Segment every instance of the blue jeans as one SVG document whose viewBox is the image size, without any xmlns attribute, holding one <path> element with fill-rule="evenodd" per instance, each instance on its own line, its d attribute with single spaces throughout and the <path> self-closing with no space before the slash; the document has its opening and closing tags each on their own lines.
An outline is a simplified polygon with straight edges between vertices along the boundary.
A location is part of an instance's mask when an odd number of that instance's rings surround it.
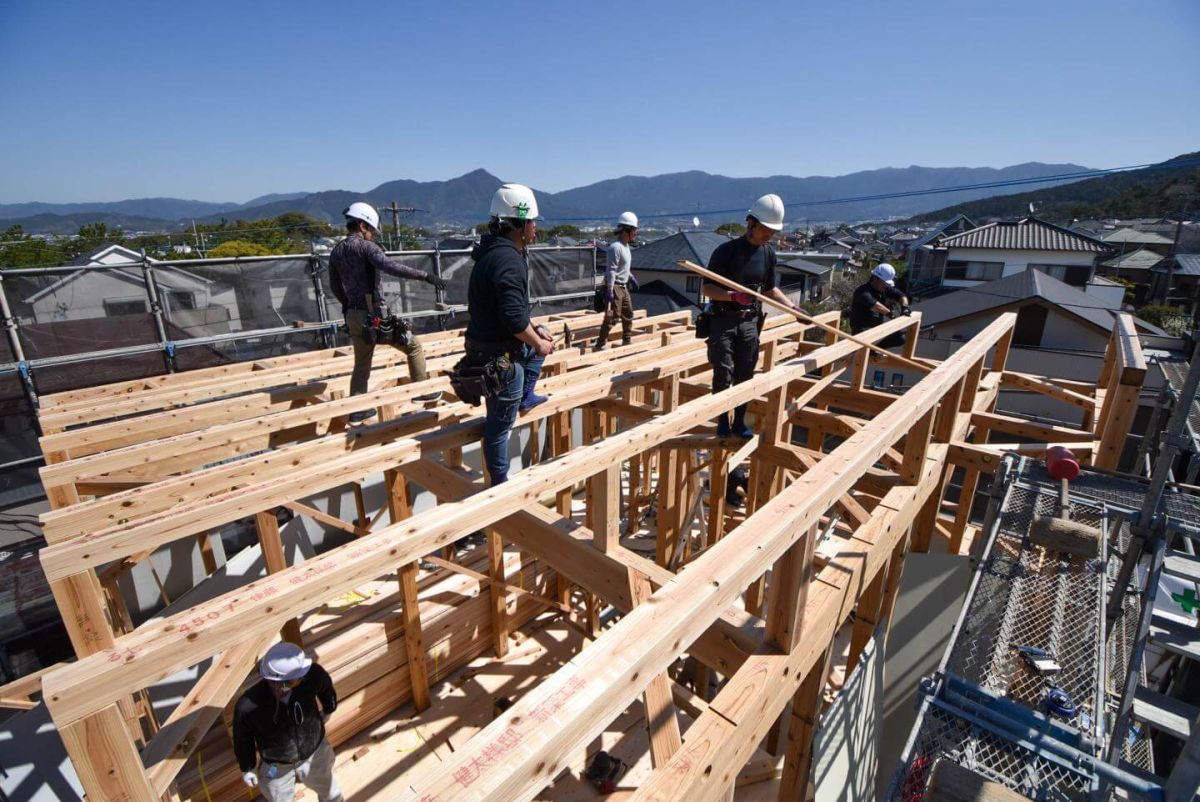
<svg viewBox="0 0 1200 802">
<path fill-rule="evenodd" d="M 492 486 L 507 481 L 510 462 L 509 455 L 509 436 L 518 413 L 518 407 L 525 394 L 527 383 L 531 389 L 539 376 L 544 359 L 526 345 L 523 351 L 523 360 L 514 361 L 503 390 L 498 396 L 485 398 L 486 413 L 483 438 L 483 460 Z"/>
</svg>

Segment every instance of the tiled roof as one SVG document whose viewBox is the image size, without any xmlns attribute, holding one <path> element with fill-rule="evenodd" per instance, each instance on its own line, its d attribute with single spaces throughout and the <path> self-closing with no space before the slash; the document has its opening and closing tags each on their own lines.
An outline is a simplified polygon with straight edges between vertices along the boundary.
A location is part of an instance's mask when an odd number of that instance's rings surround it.
<svg viewBox="0 0 1200 802">
<path fill-rule="evenodd" d="M 1107 232 L 1100 237 L 1105 243 L 1119 244 L 1124 243 L 1128 244 L 1151 245 L 1170 245 L 1174 241 L 1156 232 L 1142 231 L 1130 228 L 1122 228 L 1113 231 Z"/>
<path fill-rule="evenodd" d="M 945 247 L 996 249 L 1073 251 L 1082 252 L 1103 252 L 1110 250 L 1103 242 L 1035 218 L 1026 218 L 1019 221 L 1002 221 L 989 224 L 942 239 L 940 244 Z"/>
<path fill-rule="evenodd" d="M 1200 254 L 1178 254 L 1175 259 L 1176 266 L 1174 272 L 1174 276 L 1200 276 Z M 1154 268 L 1152 272 L 1161 273 L 1168 273 L 1168 267 L 1164 259 L 1164 263 Z"/>
<path fill-rule="evenodd" d="M 706 267 L 713 251 L 722 243 L 729 241 L 729 237 L 711 232 L 683 232 L 650 242 L 634 249 L 632 253 L 633 266 L 634 270 L 645 269 L 670 272 L 689 272 L 678 266 L 677 261 L 685 259 Z"/>
<path fill-rule="evenodd" d="M 1148 270 L 1153 268 L 1165 258 L 1160 254 L 1144 249 L 1139 249 L 1103 262 L 1102 266 L 1113 269 L 1134 270 Z"/>
<path fill-rule="evenodd" d="M 939 225 L 916 240 L 911 245 L 911 249 L 917 249 L 931 243 L 931 242 L 940 237 L 949 229 L 961 221 L 966 223 L 971 228 L 975 228 L 974 223 L 966 215 L 959 213 L 953 218 Z"/>
<path fill-rule="evenodd" d="M 1114 312 L 1098 299 L 1040 271 L 1026 270 L 991 282 L 941 295 L 912 305 L 914 309 L 922 312 L 922 326 L 937 325 L 948 321 L 971 316 L 1029 299 L 1039 298 L 1105 331 L 1111 331 L 1114 321 Z M 1138 330 L 1153 334 L 1164 334 L 1163 330 L 1135 317 L 1134 322 Z"/>
</svg>

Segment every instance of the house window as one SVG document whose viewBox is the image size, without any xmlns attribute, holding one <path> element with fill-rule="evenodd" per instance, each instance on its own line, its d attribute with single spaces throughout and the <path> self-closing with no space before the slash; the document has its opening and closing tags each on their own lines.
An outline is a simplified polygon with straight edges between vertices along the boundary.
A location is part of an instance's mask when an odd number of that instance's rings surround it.
<svg viewBox="0 0 1200 802">
<path fill-rule="evenodd" d="M 901 373 L 892 373 L 892 388 L 897 389 L 902 389 L 904 386 L 904 375 Z"/>
<path fill-rule="evenodd" d="M 106 316 L 113 317 L 128 315 L 145 314 L 147 310 L 147 307 L 145 298 L 134 298 L 130 299 L 106 299 L 103 301 Z"/>
<path fill-rule="evenodd" d="M 1091 270 L 1090 266 L 1068 265 L 1038 264 L 1030 263 L 1029 269 L 1036 270 L 1071 285 L 1080 287 L 1085 286 L 1091 277 Z"/>
<path fill-rule="evenodd" d="M 945 279 L 960 279 L 982 281 L 989 281 L 1001 278 L 1003 274 L 1004 262 L 993 262 L 958 260 L 947 260 L 945 274 Z"/>
<path fill-rule="evenodd" d="M 699 276 L 688 276 L 686 280 L 686 291 L 690 294 L 694 293 L 699 294 L 701 287 L 701 281 Z"/>
<path fill-rule="evenodd" d="M 873 377 L 872 386 L 877 389 L 881 389 L 884 387 L 886 379 L 886 372 L 883 370 L 875 370 L 873 373 Z"/>
<path fill-rule="evenodd" d="M 195 296 L 193 292 L 178 290 L 168 290 L 166 293 L 166 298 L 169 310 L 193 310 L 196 308 L 195 301 Z"/>
</svg>

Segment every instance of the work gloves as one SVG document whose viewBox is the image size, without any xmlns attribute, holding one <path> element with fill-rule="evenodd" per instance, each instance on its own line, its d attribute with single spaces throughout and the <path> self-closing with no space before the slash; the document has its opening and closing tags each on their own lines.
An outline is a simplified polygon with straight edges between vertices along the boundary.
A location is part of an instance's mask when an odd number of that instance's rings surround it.
<svg viewBox="0 0 1200 802">
<path fill-rule="evenodd" d="M 446 282 L 441 278 L 435 274 L 431 273 L 427 273 L 424 280 L 436 289 L 436 290 L 444 292 L 446 290 L 447 286 Z"/>
<path fill-rule="evenodd" d="M 908 305 L 901 308 L 901 315 L 906 317 L 911 316 L 911 309 Z"/>
<path fill-rule="evenodd" d="M 639 289 L 639 284 L 635 277 L 631 274 L 628 280 L 628 285 L 632 287 L 635 290 Z"/>
<path fill-rule="evenodd" d="M 245 785 L 249 788 L 256 788 L 259 784 L 257 773 L 253 770 L 243 773 L 242 778 Z"/>
<path fill-rule="evenodd" d="M 731 291 L 729 294 L 731 301 L 743 306 L 748 306 L 753 303 L 754 299 L 750 294 L 737 291 Z"/>
</svg>

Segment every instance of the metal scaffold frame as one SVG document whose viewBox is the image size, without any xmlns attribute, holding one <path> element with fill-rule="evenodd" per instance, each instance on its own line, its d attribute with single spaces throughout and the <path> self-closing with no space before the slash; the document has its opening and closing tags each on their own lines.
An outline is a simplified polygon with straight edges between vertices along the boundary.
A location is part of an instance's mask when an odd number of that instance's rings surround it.
<svg viewBox="0 0 1200 802">
<path fill-rule="evenodd" d="M 633 800 L 724 799 L 764 736 L 783 759 L 779 799 L 796 799 L 804 789 L 835 637 L 850 632 L 849 668 L 892 612 L 906 552 L 958 548 L 971 532 L 969 501 L 953 506 L 943 496 L 958 470 L 971 500 L 979 473 L 996 465 L 1010 444 L 987 445 L 988 433 L 1042 442 L 1018 447 L 1030 455 L 1065 440 L 1101 465 L 1114 461 L 1128 429 L 1144 367 L 1129 316 L 1119 316 L 1098 388 L 1007 371 L 1015 314 L 1003 314 L 945 361 L 917 360 L 927 372 L 900 397 L 865 386 L 871 365 L 913 364 L 920 316 L 892 320 L 859 336 L 871 343 L 906 330 L 903 354 L 890 357 L 783 315 L 766 320 L 762 370 L 746 382 L 712 395 L 706 350 L 684 313 L 636 320 L 631 344 L 593 352 L 599 315 L 572 312 L 543 319 L 569 346 L 548 358 L 542 390 L 550 399 L 517 420 L 535 444 L 523 470 L 488 490 L 462 458 L 482 434 L 481 414 L 452 397 L 445 374 L 461 352 L 456 332 L 427 338 L 430 380 L 410 383 L 401 355 L 377 351 L 371 392 L 347 398 L 350 361 L 345 348 L 78 391 L 42 399 L 44 481 L 53 509 L 42 519 L 47 542 L 41 559 L 79 658 L 44 675 L 43 696 L 86 790 L 92 798 L 146 800 L 192 795 L 180 770 L 232 701 L 259 653 L 275 638 L 301 639 L 296 620 L 363 582 L 392 577 L 403 646 L 385 671 L 403 681 L 378 705 L 429 704 L 430 684 L 488 648 L 502 658 L 511 633 L 533 614 L 549 610 L 588 629 L 594 640 L 432 769 L 405 778 L 408 799 L 531 799 L 612 720 L 638 700 L 644 705 L 654 769 Z M 104 584 L 157 549 L 248 517 L 256 523 L 269 574 L 250 584 L 137 628 L 124 624 Z M 463 638 L 433 656 L 422 629 L 444 621 L 427 613 L 418 585 L 422 562 L 478 529 L 487 532 L 489 568 L 464 574 L 488 589 L 477 608 L 461 607 Z M 275 510 L 283 506 L 354 534 L 350 543 L 290 566 L 280 551 Z M 1049 426 L 995 411 L 1000 388 L 1016 385 L 1084 407 L 1083 427 Z M 387 490 L 385 508 L 348 522 L 312 508 L 306 497 L 381 473 Z M 156 679 L 212 661 L 177 712 L 156 723 L 138 698 Z M 718 438 L 712 419 L 748 403 L 758 432 L 749 442 Z M 339 707 L 329 725 L 335 741 L 367 727 L 382 711 L 365 703 Z M 671 667 L 691 657 L 704 677 L 686 720 L 675 705 L 679 681 Z M 746 461 L 751 469 L 745 515 L 732 515 L 723 504 L 729 471 Z M 654 505 L 655 559 L 644 558 L 619 542 Z M 514 547 L 540 572 L 536 591 L 514 585 L 504 546 Z M 380 424 L 347 431 L 346 415 L 369 406 L 381 410 Z M 413 487 L 437 496 L 436 508 L 413 514 Z M 237 786 L 229 764 L 207 787 Z M 572 494 L 582 487 L 584 518 L 572 518 Z M 815 554 L 819 533 L 831 532 L 831 547 Z M 445 394 L 437 404 L 420 400 L 434 390 Z M 439 557 L 452 573 L 467 570 Z"/>
</svg>

